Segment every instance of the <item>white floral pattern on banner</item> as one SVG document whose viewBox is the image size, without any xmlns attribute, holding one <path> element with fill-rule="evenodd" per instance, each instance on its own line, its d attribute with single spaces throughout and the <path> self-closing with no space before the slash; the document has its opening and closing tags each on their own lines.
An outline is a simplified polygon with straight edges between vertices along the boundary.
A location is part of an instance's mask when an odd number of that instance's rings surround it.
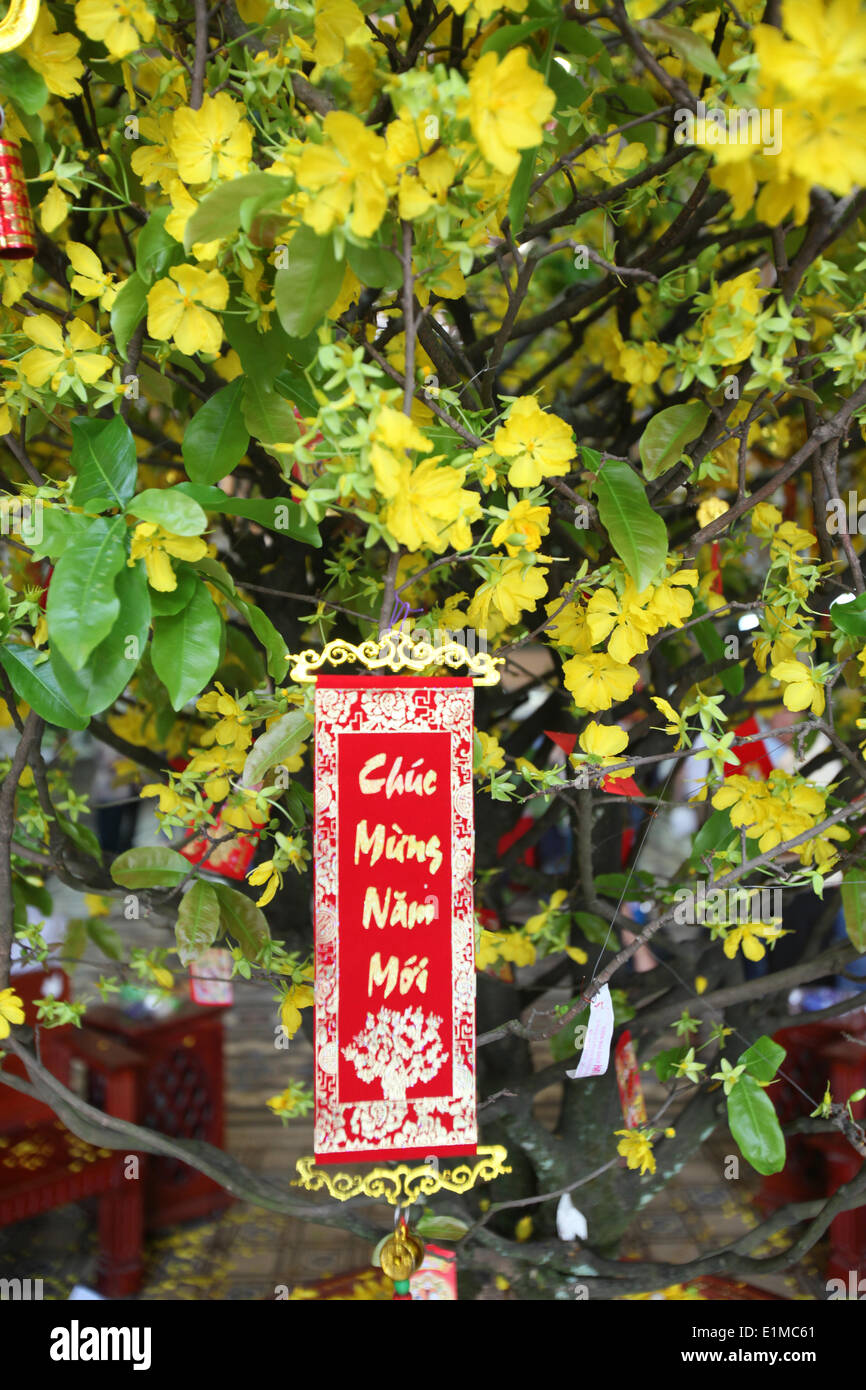
<svg viewBox="0 0 866 1390">
<path fill-rule="evenodd" d="M 422 1148 L 461 1149 L 477 1143 L 475 1091 L 475 1005 L 472 770 L 474 734 L 472 688 L 424 682 L 402 684 L 396 677 L 363 687 L 337 688 L 319 685 L 316 692 L 315 823 L 316 997 L 316 1089 L 315 1150 L 320 1156 Z M 440 1076 L 456 1089 L 454 1094 L 405 1100 L 406 1085 L 382 1063 L 380 1080 L 385 1098 L 345 1103 L 339 1099 L 338 1036 L 339 979 L 338 974 L 339 915 L 337 897 L 337 726 L 342 731 L 422 732 L 443 731 L 452 735 L 451 778 L 452 814 L 451 881 L 452 1032 L 453 1060 L 442 1047 L 430 1079 Z M 343 1046 L 344 1055 L 358 1047 L 362 1035 Z M 425 1043 L 428 1067 L 436 1050 Z M 376 1028 L 376 1019 L 369 1015 L 365 1032 Z M 425 1025 L 415 1019 L 412 1025 L 423 1031 Z"/>
</svg>

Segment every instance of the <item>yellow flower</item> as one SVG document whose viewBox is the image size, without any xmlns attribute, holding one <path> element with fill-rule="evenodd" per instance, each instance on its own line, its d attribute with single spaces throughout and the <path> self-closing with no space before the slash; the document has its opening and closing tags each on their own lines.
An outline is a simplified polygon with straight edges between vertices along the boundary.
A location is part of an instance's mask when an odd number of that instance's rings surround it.
<svg viewBox="0 0 866 1390">
<path fill-rule="evenodd" d="M 266 906 L 273 898 L 278 888 L 282 887 L 283 876 L 274 866 L 273 859 L 262 863 L 247 875 L 247 881 L 253 886 L 259 886 L 266 883 L 265 890 L 256 901 L 257 906 Z"/>
<path fill-rule="evenodd" d="M 504 543 L 508 556 L 516 556 L 521 549 L 536 551 L 540 548 L 542 537 L 548 534 L 550 511 L 548 507 L 535 505 L 527 500 L 521 500 L 511 507 L 507 516 L 494 531 L 491 544 L 498 547 Z"/>
<path fill-rule="evenodd" d="M 623 1136 L 617 1147 L 617 1152 L 627 1160 L 627 1167 L 632 1170 L 640 1169 L 641 1176 L 647 1172 L 654 1173 L 656 1169 L 656 1162 L 649 1137 L 640 1130 L 630 1129 L 615 1131 L 615 1136 Z"/>
<path fill-rule="evenodd" d="M 93 331 L 83 320 L 76 317 L 70 322 L 65 339 L 59 324 L 46 314 L 38 314 L 23 319 L 22 330 L 36 346 L 25 353 L 20 364 L 22 374 L 30 385 L 39 388 L 50 380 L 51 388 L 56 393 L 77 378 L 91 385 L 111 369 L 111 359 L 94 350 L 103 347 L 104 339 Z"/>
<path fill-rule="evenodd" d="M 707 977 L 700 975 L 694 978 L 694 986 L 696 993 L 700 996 L 706 991 L 708 984 Z"/>
<path fill-rule="evenodd" d="M 154 523 L 142 522 L 136 526 L 131 543 L 129 566 L 133 565 L 139 558 L 144 558 L 149 584 L 155 589 L 162 592 L 173 592 L 177 586 L 175 573 L 168 557 L 173 556 L 191 563 L 203 558 L 207 551 L 207 544 L 199 537 L 176 536 Z"/>
<path fill-rule="evenodd" d="M 66 253 L 73 268 L 76 272 L 71 282 L 71 287 L 86 300 L 99 299 L 100 307 L 107 311 L 111 309 L 118 292 L 114 275 L 105 272 L 97 255 L 88 246 L 70 240 L 66 245 Z"/>
<path fill-rule="evenodd" d="M 515 1237 L 518 1242 L 524 1242 L 528 1241 L 532 1234 L 533 1228 L 532 1218 L 527 1215 L 519 1219 L 515 1228 Z"/>
<path fill-rule="evenodd" d="M 406 415 L 385 406 L 378 412 L 371 438 L 370 456 L 377 487 L 388 503 L 383 519 L 393 538 L 413 552 L 425 546 L 441 553 L 449 541 L 470 543 L 469 523 L 481 515 L 480 498 L 462 487 L 467 470 L 447 466 L 439 467 L 437 458 L 425 460 L 413 467 L 406 450 L 431 451 L 432 444 Z"/>
<path fill-rule="evenodd" d="M 252 730 L 249 724 L 244 722 L 246 712 L 236 699 L 227 693 L 223 685 L 217 681 L 215 691 L 208 692 L 197 701 L 196 708 L 201 713 L 220 715 L 220 719 L 202 735 L 201 742 L 206 748 L 215 742 L 224 747 L 234 746 L 236 750 L 247 749 L 252 739 Z"/>
<path fill-rule="evenodd" d="M 523 396 L 513 402 L 509 408 L 506 423 L 498 428 L 493 438 L 493 447 L 499 455 L 511 461 L 508 473 L 509 484 L 515 488 L 536 487 L 544 477 L 566 475 L 575 456 L 573 431 L 563 420 L 542 410 L 533 396 Z"/>
<path fill-rule="evenodd" d="M 542 907 L 540 912 L 530 917 L 525 923 L 523 929 L 529 936 L 534 936 L 546 929 L 551 917 L 555 915 L 567 900 L 568 896 L 567 890 L 557 890 L 552 895 L 547 905 Z"/>
<path fill-rule="evenodd" d="M 10 1025 L 19 1025 L 25 1023 L 25 1015 L 23 1007 L 23 1001 L 11 987 L 0 991 L 0 1039 L 9 1036 L 11 1030 Z"/>
<path fill-rule="evenodd" d="M 626 749 L 628 742 L 628 734 L 617 725 L 601 725 L 592 720 L 580 734 L 579 745 L 584 753 L 600 760 L 602 766 L 606 766 L 623 760 L 618 756 Z M 629 772 L 625 769 L 616 775 L 627 776 Z"/>
<path fill-rule="evenodd" d="M 783 702 L 786 708 L 796 713 L 809 707 L 815 716 L 819 716 L 824 712 L 826 700 L 823 684 L 817 680 L 811 668 L 796 660 L 790 660 L 779 663 L 771 668 L 770 675 L 775 679 L 784 683 Z"/>
<path fill-rule="evenodd" d="M 45 4 L 39 7 L 37 22 L 27 39 L 17 50 L 30 67 L 42 77 L 50 93 L 66 99 L 79 95 L 82 89 L 79 80 L 84 71 L 84 65 L 78 57 L 79 41 L 70 33 L 57 34 L 55 19 Z"/>
<path fill-rule="evenodd" d="M 486 970 L 499 959 L 499 949 L 503 934 L 482 929 L 480 936 L 480 941 L 477 948 L 475 962 L 477 970 Z"/>
<path fill-rule="evenodd" d="M 65 221 L 71 205 L 70 200 L 66 197 L 56 180 L 51 186 L 46 196 L 39 205 L 39 212 L 40 222 L 44 231 L 50 235 Z"/>
<path fill-rule="evenodd" d="M 216 270 L 206 272 L 197 267 L 183 265 L 171 267 L 168 278 L 159 280 L 147 294 L 148 309 L 147 332 L 158 340 L 172 340 L 181 352 L 189 356 L 199 352 L 215 355 L 220 351 L 223 333 L 221 321 L 209 310 L 224 310 L 228 301 L 229 287 L 224 277 Z"/>
<path fill-rule="evenodd" d="M 653 625 L 654 631 L 667 626 L 680 627 L 691 614 L 694 604 L 694 596 L 684 590 L 688 587 L 696 587 L 699 581 L 698 571 L 693 569 L 685 569 L 670 575 L 658 585 L 650 590 L 651 596 L 645 610 L 647 619 Z"/>
<path fill-rule="evenodd" d="M 406 219 L 417 218 L 432 207 L 445 202 L 449 188 L 458 172 L 455 162 L 444 148 L 431 149 L 438 141 L 439 121 L 428 113 L 416 115 L 404 110 L 387 128 L 385 134 L 389 163 L 398 182 L 398 208 L 400 217 Z"/>
<path fill-rule="evenodd" d="M 473 68 L 469 84 L 468 111 L 472 132 L 485 159 L 502 174 L 512 175 L 518 167 L 521 150 L 535 147 L 543 141 L 543 126 L 551 116 L 555 103 L 554 93 L 546 86 L 541 74 L 529 67 L 527 49 L 517 48 L 511 50 L 501 62 L 493 51 L 483 55 Z"/>
<path fill-rule="evenodd" d="M 138 178 L 147 186 L 158 183 L 167 192 L 177 179 L 177 162 L 172 150 L 172 139 L 174 112 L 167 112 L 157 117 L 141 116 L 139 120 L 139 134 L 152 143 L 148 144 L 140 143 L 131 156 L 131 165 Z"/>
<path fill-rule="evenodd" d="M 774 941 L 784 934 L 779 924 L 756 923 L 737 926 L 726 932 L 723 950 L 727 958 L 732 959 L 736 956 L 737 950 L 741 947 L 745 957 L 753 962 L 763 959 L 765 955 L 764 940 Z"/>
<path fill-rule="evenodd" d="M 246 754 L 242 751 L 218 746 L 214 748 L 195 750 L 185 771 L 192 777 L 205 775 L 204 790 L 207 797 L 213 802 L 223 801 L 228 795 L 231 789 L 231 781 L 230 774 L 238 774 L 243 770 Z"/>
<path fill-rule="evenodd" d="M 292 1038 L 297 1032 L 301 1023 L 301 1009 L 313 1006 L 315 1002 L 314 983 L 311 977 L 306 977 L 302 983 L 294 983 L 283 996 L 280 1008 L 280 1019 L 283 1030 L 287 1037 Z"/>
<path fill-rule="evenodd" d="M 523 610 L 533 610 L 546 591 L 547 567 L 526 565 L 518 559 L 494 557 L 489 563 L 491 571 L 490 578 L 475 592 L 467 611 L 468 622 L 477 629 L 488 627 L 499 620 L 507 627 L 517 623 Z"/>
<path fill-rule="evenodd" d="M 182 818 L 192 813 L 194 809 L 191 804 L 178 794 L 170 784 L 164 783 L 145 785 L 142 789 L 140 795 L 147 798 L 152 797 L 158 797 L 159 805 L 159 813 L 163 815 L 174 815 Z"/>
<path fill-rule="evenodd" d="M 633 666 L 616 662 L 607 653 L 589 653 L 575 656 L 563 665 L 564 682 L 578 707 L 591 712 L 610 709 L 612 705 L 628 698 L 637 682 L 638 672 Z"/>
<path fill-rule="evenodd" d="M 763 538 L 769 538 L 782 521 L 782 514 L 780 510 L 770 503 L 763 502 L 756 505 L 751 514 L 751 528 L 753 533 Z"/>
<path fill-rule="evenodd" d="M 366 34 L 364 15 L 353 0 L 316 0 L 314 26 L 315 43 L 314 54 L 316 64 L 323 69 L 332 68 L 343 61 L 346 45 Z"/>
<path fill-rule="evenodd" d="M 588 653 L 593 645 L 590 631 L 586 619 L 586 610 L 575 599 L 563 605 L 564 594 L 545 606 L 545 610 L 551 619 L 554 614 L 558 614 L 553 621 L 547 624 L 546 631 L 555 643 L 579 653 Z"/>
<path fill-rule="evenodd" d="M 252 154 L 252 129 L 244 117 L 244 107 L 232 99 L 227 92 L 220 92 L 215 96 L 205 96 L 199 109 L 195 111 L 185 107 L 175 112 L 172 126 L 171 147 L 176 159 L 179 177 L 187 184 L 202 184 L 214 179 L 232 179 L 246 173 Z"/>
<path fill-rule="evenodd" d="M 303 220 L 320 235 L 326 235 L 334 226 L 343 224 L 348 218 L 351 230 L 356 236 L 369 237 L 376 232 L 385 214 L 394 177 L 388 163 L 386 143 L 352 114 L 333 110 L 324 119 L 322 128 L 326 143 L 317 145 L 311 141 L 305 145 L 297 166 L 297 179 L 300 187 L 316 195 L 308 201 L 303 211 Z"/>
<path fill-rule="evenodd" d="M 679 749 L 685 745 L 687 736 L 687 721 L 685 717 L 677 713 L 672 706 L 664 697 L 651 696 L 652 701 L 669 722 L 663 730 L 669 735 L 677 734 L 677 742 L 674 749 Z"/>
<path fill-rule="evenodd" d="M 534 964 L 536 957 L 535 946 L 525 937 L 521 931 L 512 931 L 503 934 L 499 944 L 499 955 L 505 960 L 518 966 L 525 966 Z"/>
<path fill-rule="evenodd" d="M 81 30 L 90 38 L 104 43 L 113 58 L 122 58 L 141 48 L 142 40 L 149 41 L 153 38 L 156 26 L 156 18 L 142 0 L 78 0 L 75 9 L 76 22 Z"/>
<path fill-rule="evenodd" d="M 698 526 L 702 529 L 717 519 L 729 510 L 729 504 L 719 498 L 713 497 L 701 503 L 697 510 L 697 518 Z"/>
<path fill-rule="evenodd" d="M 627 663 L 637 654 L 648 650 L 647 634 L 654 632 L 654 625 L 645 611 L 652 594 L 649 588 L 639 595 L 630 576 L 626 581 L 622 596 L 607 588 L 601 588 L 594 593 L 587 604 L 586 617 L 593 643 L 599 642 L 612 633 L 608 648 L 609 654 L 616 662 Z"/>
<path fill-rule="evenodd" d="M 771 554 L 784 553 L 792 554 L 805 549 L 810 549 L 816 544 L 816 537 L 793 522 L 788 521 L 779 526 L 772 539 Z"/>
<path fill-rule="evenodd" d="M 476 776 L 502 769 L 505 765 L 505 755 L 497 739 L 480 730 L 476 730 L 475 738 L 480 746 L 480 755 L 476 746 L 473 771 Z"/>
<path fill-rule="evenodd" d="M 267 822 L 268 812 L 260 809 L 257 803 L 257 792 L 251 789 L 243 788 L 237 790 L 235 798 L 223 807 L 221 813 L 224 822 L 241 831 L 250 831 L 259 829 Z"/>
</svg>

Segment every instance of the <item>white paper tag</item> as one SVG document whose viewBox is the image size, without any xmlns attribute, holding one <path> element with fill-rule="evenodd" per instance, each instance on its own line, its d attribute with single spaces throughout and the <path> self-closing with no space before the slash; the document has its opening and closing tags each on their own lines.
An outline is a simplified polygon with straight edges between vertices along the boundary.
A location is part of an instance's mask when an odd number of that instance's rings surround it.
<svg viewBox="0 0 866 1390">
<path fill-rule="evenodd" d="M 587 1222 L 585 1217 L 581 1211 L 575 1207 L 569 1194 L 565 1192 L 558 1203 L 556 1217 L 556 1227 L 558 1236 L 565 1241 L 586 1240 L 588 1232 Z"/>
<path fill-rule="evenodd" d="M 566 1072 L 566 1076 L 575 1079 L 604 1074 L 608 1066 L 614 1022 L 613 1008 L 608 985 L 606 983 L 590 1002 L 590 1015 L 587 1033 L 580 1059 L 576 1068 Z"/>
</svg>

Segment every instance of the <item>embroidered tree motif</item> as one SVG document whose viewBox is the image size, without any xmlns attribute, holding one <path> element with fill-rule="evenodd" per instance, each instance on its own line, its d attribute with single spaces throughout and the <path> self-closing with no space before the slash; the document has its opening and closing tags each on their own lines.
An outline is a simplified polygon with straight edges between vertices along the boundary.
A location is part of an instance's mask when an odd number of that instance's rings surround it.
<svg viewBox="0 0 866 1390">
<path fill-rule="evenodd" d="M 353 1063 L 359 1079 L 367 1084 L 379 1079 L 385 1099 L 404 1099 L 408 1088 L 433 1079 L 445 1062 L 449 1053 L 443 1048 L 439 1032 L 443 1019 L 432 1014 L 426 1016 L 420 1007 L 403 1012 L 381 1008 L 375 1018 L 367 1014 L 365 1029 L 342 1049 L 344 1056 Z"/>
</svg>

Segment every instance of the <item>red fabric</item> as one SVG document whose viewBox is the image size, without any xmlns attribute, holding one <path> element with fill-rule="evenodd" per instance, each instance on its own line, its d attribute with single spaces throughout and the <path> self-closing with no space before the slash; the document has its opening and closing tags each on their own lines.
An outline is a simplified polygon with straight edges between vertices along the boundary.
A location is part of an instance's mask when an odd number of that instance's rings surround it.
<svg viewBox="0 0 866 1390">
<path fill-rule="evenodd" d="M 316 699 L 316 1157 L 319 1164 L 475 1153 L 474 1040 L 471 859 L 472 679 L 319 677 Z M 424 1122 L 415 1107 L 421 1099 L 432 1105 L 428 1139 L 416 1127 Z M 457 1096 L 456 1077 L 468 1078 Z"/>
<path fill-rule="evenodd" d="M 501 836 L 497 844 L 497 853 L 500 857 L 517 842 L 524 837 L 534 824 L 533 816 L 528 815 L 522 815 L 511 829 Z M 537 850 L 535 846 L 531 846 L 520 856 L 518 863 L 534 868 L 537 864 Z"/>
<path fill-rule="evenodd" d="M 753 741 L 731 748 L 730 752 L 737 758 L 737 763 L 725 763 L 723 776 L 742 775 L 751 764 L 758 767 L 762 779 L 768 778 L 774 767 L 762 738 L 758 737 Z M 740 738 L 761 733 L 755 716 L 751 716 L 735 728 L 735 737 Z"/>
</svg>

